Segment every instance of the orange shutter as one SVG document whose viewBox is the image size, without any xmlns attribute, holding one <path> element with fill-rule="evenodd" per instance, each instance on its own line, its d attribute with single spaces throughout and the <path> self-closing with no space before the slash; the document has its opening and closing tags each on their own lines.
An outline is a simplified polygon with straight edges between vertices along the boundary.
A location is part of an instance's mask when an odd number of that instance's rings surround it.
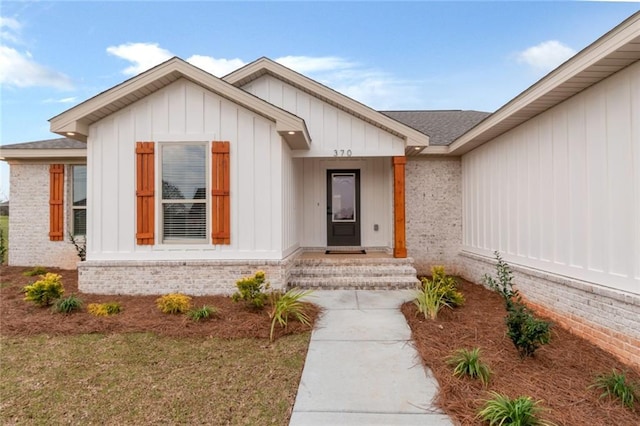
<svg viewBox="0 0 640 426">
<path fill-rule="evenodd" d="M 229 150 L 229 142 L 212 141 L 212 179 L 211 183 L 212 189 L 212 244 L 230 244 L 230 208 L 229 185 L 230 177 Z"/>
<path fill-rule="evenodd" d="M 155 202 L 154 193 L 154 142 L 136 142 L 136 158 L 137 162 L 136 171 L 136 187 L 137 209 L 137 231 L 136 236 L 138 245 L 154 245 L 154 239 Z"/>
<path fill-rule="evenodd" d="M 49 202 L 50 210 L 50 226 L 49 237 L 51 241 L 64 241 L 64 236 L 63 230 L 64 226 L 64 206 L 63 202 L 64 198 L 64 164 L 50 164 L 50 198 Z"/>
</svg>

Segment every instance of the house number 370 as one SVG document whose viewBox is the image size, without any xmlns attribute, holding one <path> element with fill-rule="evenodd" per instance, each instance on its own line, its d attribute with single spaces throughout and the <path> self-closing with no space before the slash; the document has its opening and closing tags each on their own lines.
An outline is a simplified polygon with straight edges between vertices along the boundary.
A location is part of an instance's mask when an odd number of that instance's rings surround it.
<svg viewBox="0 0 640 426">
<path fill-rule="evenodd" d="M 334 150 L 334 157 L 350 157 L 352 156 L 352 152 L 350 149 L 346 150 L 343 149 L 339 150 Z"/>
</svg>

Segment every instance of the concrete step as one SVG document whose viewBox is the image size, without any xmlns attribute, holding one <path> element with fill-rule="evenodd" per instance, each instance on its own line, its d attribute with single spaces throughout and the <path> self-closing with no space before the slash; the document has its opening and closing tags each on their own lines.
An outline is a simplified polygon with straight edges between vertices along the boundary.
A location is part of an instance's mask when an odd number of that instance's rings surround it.
<svg viewBox="0 0 640 426">
<path fill-rule="evenodd" d="M 329 279 L 323 279 L 316 277 L 303 277 L 291 278 L 289 281 L 289 288 L 311 289 L 344 290 L 348 289 L 355 290 L 384 290 L 407 289 L 414 289 L 420 283 L 415 276 L 411 277 L 410 276 L 402 277 L 397 276 L 369 277 L 344 276 L 342 277 L 332 277 Z"/>
</svg>

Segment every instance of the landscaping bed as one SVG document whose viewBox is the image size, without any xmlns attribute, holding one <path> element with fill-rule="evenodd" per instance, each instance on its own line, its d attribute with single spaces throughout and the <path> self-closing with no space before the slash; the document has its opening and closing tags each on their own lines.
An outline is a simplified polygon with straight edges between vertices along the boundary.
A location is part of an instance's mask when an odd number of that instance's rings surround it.
<svg viewBox="0 0 640 426">
<path fill-rule="evenodd" d="M 458 288 L 464 295 L 466 300 L 463 306 L 453 309 L 443 308 L 435 320 L 426 320 L 413 303 L 403 304 L 402 310 L 410 326 L 415 345 L 425 365 L 431 369 L 441 387 L 435 404 L 462 425 L 481 424 L 476 414 L 486 400 L 490 398 L 489 391 L 495 391 L 513 398 L 525 395 L 539 402 L 546 409 L 541 414 L 541 418 L 559 425 L 640 425 L 640 403 L 636 402 L 634 411 L 624 407 L 616 400 L 600 398 L 601 390 L 589 388 L 597 375 L 617 370 L 636 383 L 640 381 L 640 372 L 624 364 L 611 355 L 585 340 L 575 336 L 555 323 L 552 327 L 550 343 L 539 348 L 531 358 L 520 359 L 516 348 L 506 334 L 504 301 L 498 294 L 482 286 L 458 279 Z M 480 347 L 481 358 L 492 370 L 491 380 L 486 388 L 477 380 L 453 377 L 453 367 L 447 364 L 446 358 L 458 349 Z"/>
</svg>

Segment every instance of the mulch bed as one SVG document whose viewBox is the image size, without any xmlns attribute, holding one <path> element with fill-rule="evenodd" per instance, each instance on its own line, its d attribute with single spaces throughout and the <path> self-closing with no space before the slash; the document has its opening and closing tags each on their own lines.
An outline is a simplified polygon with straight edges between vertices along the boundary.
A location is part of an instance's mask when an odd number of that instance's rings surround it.
<svg viewBox="0 0 640 426">
<path fill-rule="evenodd" d="M 640 371 L 622 363 L 609 354 L 585 340 L 573 335 L 558 325 L 553 326 L 551 343 L 536 350 L 534 357 L 521 360 L 514 345 L 506 335 L 504 320 L 506 313 L 503 302 L 499 295 L 479 285 L 459 280 L 459 290 L 465 295 L 466 301 L 465 305 L 454 310 L 443 309 L 436 320 L 425 320 L 412 303 L 403 304 L 402 310 L 411 328 L 416 347 L 426 366 L 432 370 L 440 385 L 440 391 L 435 402 L 444 411 L 462 425 L 481 424 L 475 416 L 478 410 L 489 397 L 489 391 L 496 391 L 512 398 L 525 395 L 541 401 L 540 405 L 547 409 L 541 417 L 558 425 L 640 425 L 640 402 L 636 402 L 635 411 L 624 408 L 616 401 L 600 397 L 601 391 L 588 388 L 596 375 L 610 372 L 613 368 L 627 373 L 627 378 L 640 383 Z M 477 381 L 452 377 L 452 368 L 444 360 L 457 349 L 481 347 L 481 359 L 489 365 L 493 372 L 491 380 L 486 389 Z"/>
<path fill-rule="evenodd" d="M 154 303 L 158 296 L 99 295 L 80 293 L 77 286 L 77 272 L 72 270 L 47 269 L 46 271 L 61 274 L 66 296 L 74 293 L 82 299 L 84 306 L 82 311 L 66 315 L 52 312 L 51 309 L 39 307 L 32 303 L 23 301 L 22 287 L 36 281 L 39 277 L 27 277 L 22 274 L 29 268 L 1 266 L 0 271 L 0 334 L 7 336 L 46 334 L 51 335 L 66 335 L 92 333 L 110 333 L 151 332 L 159 335 L 179 337 L 258 338 L 269 339 L 271 321 L 266 310 L 257 311 L 246 308 L 243 303 L 235 303 L 227 296 L 198 296 L 192 298 L 192 306 L 197 308 L 205 305 L 217 308 L 219 318 L 196 322 L 183 315 L 174 315 L 161 313 Z M 124 309 L 121 313 L 107 317 L 97 317 L 86 312 L 86 306 L 90 303 L 113 302 L 119 302 Z M 275 339 L 287 334 L 295 334 L 309 331 L 311 327 L 306 326 L 294 320 L 290 320 L 286 330 L 276 325 Z M 315 305 L 308 304 L 308 311 L 312 326 L 320 311 Z"/>
</svg>

